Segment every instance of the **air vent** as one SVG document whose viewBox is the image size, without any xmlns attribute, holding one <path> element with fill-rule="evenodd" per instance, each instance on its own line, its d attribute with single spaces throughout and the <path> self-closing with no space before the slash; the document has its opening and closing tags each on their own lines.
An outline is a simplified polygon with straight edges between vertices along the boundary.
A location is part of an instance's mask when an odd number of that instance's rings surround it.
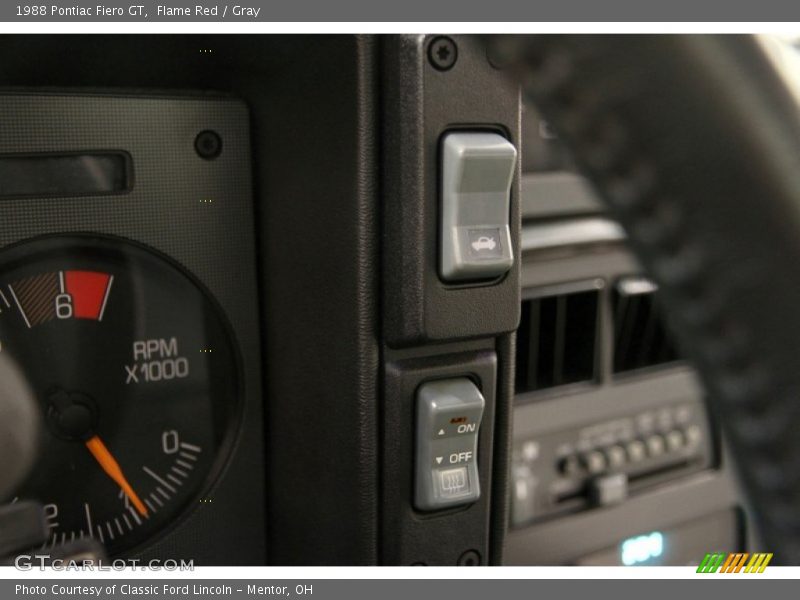
<svg viewBox="0 0 800 600">
<path fill-rule="evenodd" d="M 664 325 L 662 310 L 658 299 L 657 286 L 647 278 L 623 278 L 617 282 L 613 295 L 614 333 L 614 372 L 619 373 L 667 364 L 677 361 L 679 357 Z"/>
<path fill-rule="evenodd" d="M 523 302 L 521 322 L 517 337 L 516 392 L 520 393 L 595 380 L 595 362 L 598 325 L 599 291 L 592 290 L 574 293 L 535 298 Z"/>
</svg>

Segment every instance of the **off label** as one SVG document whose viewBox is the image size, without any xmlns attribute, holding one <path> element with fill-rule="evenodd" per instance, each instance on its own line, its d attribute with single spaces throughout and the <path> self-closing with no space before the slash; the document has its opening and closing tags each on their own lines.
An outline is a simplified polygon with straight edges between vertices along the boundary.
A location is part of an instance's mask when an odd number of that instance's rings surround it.
<svg viewBox="0 0 800 600">
<path fill-rule="evenodd" d="M 133 364 L 125 365 L 126 377 L 126 385 L 174 380 L 188 377 L 190 369 L 188 359 L 180 354 L 178 341 L 176 337 L 133 341 L 132 349 Z"/>
<path fill-rule="evenodd" d="M 473 455 L 472 451 L 463 451 L 459 452 L 450 454 L 449 459 L 450 464 L 454 464 L 470 462 Z"/>
</svg>

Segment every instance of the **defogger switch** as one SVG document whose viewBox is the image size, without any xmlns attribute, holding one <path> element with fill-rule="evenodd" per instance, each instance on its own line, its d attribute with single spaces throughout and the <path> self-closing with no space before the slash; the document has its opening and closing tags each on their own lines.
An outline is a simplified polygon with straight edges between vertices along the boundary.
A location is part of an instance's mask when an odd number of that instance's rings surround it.
<svg viewBox="0 0 800 600">
<path fill-rule="evenodd" d="M 424 383 L 417 392 L 415 508 L 427 511 L 476 502 L 480 497 L 479 473 L 477 464 L 478 436 L 485 405 L 484 397 L 471 379 L 464 377 Z"/>
</svg>

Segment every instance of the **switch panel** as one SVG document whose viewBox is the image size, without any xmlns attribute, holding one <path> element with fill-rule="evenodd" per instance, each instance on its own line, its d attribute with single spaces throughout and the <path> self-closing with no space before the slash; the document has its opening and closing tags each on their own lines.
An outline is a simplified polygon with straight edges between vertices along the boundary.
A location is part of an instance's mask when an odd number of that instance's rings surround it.
<svg viewBox="0 0 800 600">
<path fill-rule="evenodd" d="M 509 226 L 510 210 L 510 189 L 515 170 L 517 151 L 509 141 L 497 133 L 483 132 L 451 132 L 444 136 L 442 154 L 441 278 L 448 281 L 492 279 L 505 273 L 511 268 L 514 259 Z"/>
<path fill-rule="evenodd" d="M 469 379 L 465 377 L 424 383 L 417 391 L 417 421 L 415 507 L 420 510 L 433 510 L 475 502 L 480 498 L 480 489 L 477 464 L 478 435 L 486 401 L 477 386 Z"/>
</svg>

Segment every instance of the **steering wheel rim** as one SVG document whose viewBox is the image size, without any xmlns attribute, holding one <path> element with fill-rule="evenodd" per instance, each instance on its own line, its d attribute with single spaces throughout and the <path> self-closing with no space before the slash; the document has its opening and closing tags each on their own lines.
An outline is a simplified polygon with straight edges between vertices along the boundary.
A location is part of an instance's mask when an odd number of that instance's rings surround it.
<svg viewBox="0 0 800 600">
<path fill-rule="evenodd" d="M 800 564 L 800 435 L 800 311 L 800 278 L 795 271 L 800 262 L 800 112 L 793 96 L 756 39 L 746 36 L 533 36 L 512 40 L 517 59 L 513 67 L 525 91 L 571 151 L 579 167 L 626 230 L 634 252 L 650 275 L 659 283 L 671 325 L 684 352 L 696 366 L 706 388 L 709 407 L 725 430 L 765 546 L 781 564 Z"/>
</svg>

